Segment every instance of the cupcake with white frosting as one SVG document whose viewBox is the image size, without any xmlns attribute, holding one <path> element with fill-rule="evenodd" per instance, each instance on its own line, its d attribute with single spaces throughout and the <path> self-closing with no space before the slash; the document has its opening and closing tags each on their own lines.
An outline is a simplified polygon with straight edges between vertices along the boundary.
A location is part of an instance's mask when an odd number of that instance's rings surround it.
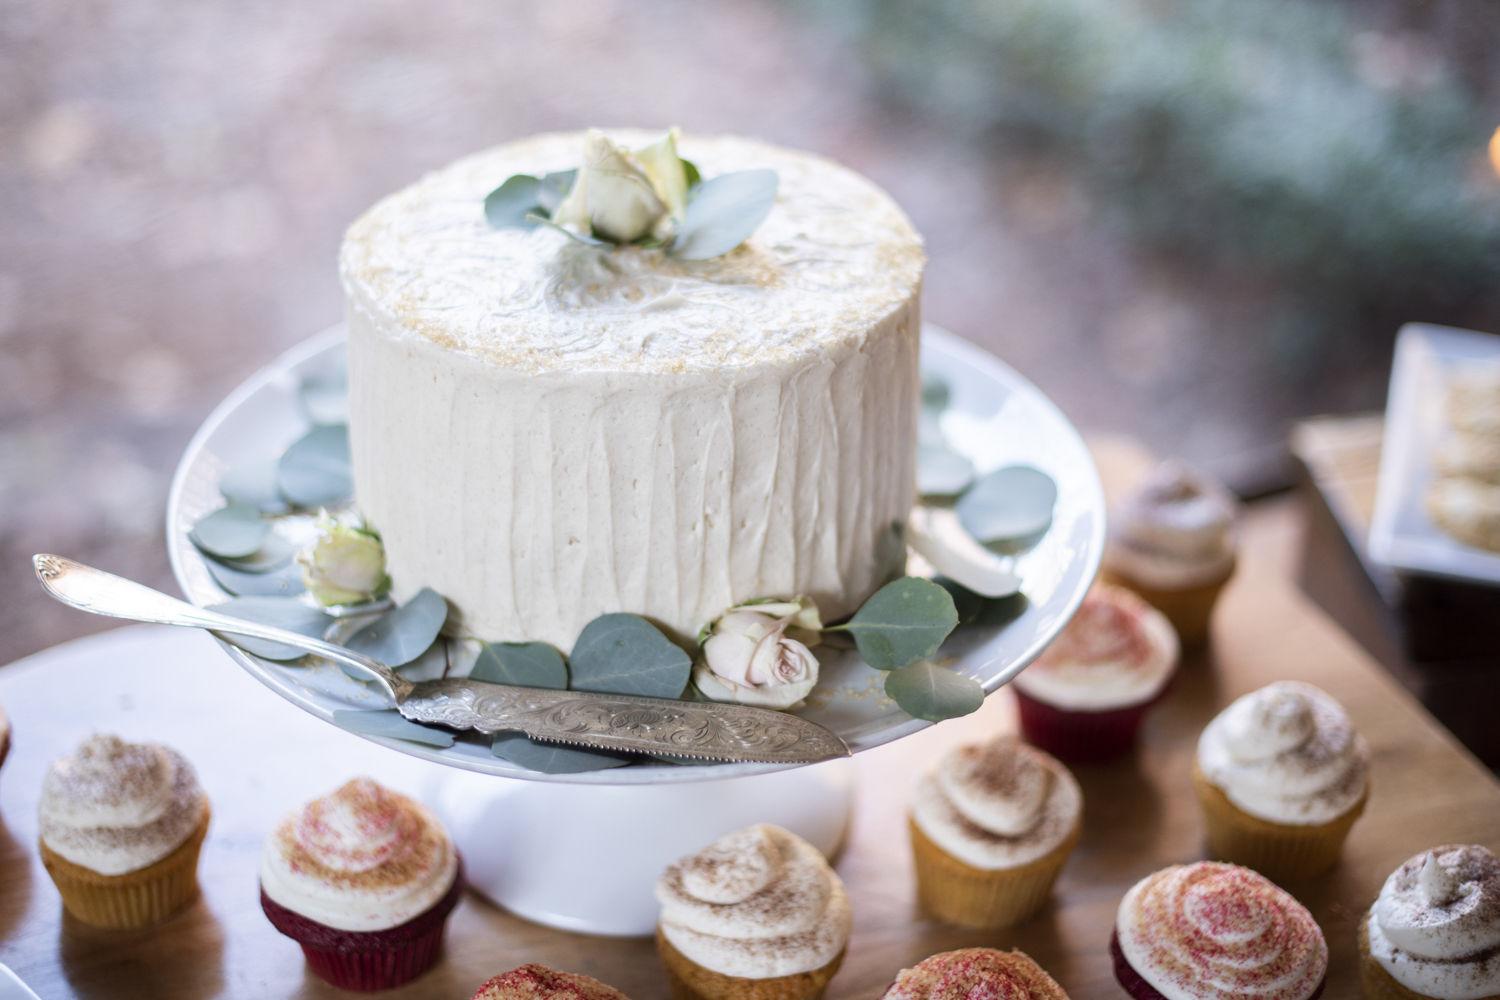
<svg viewBox="0 0 1500 1000">
<path fill-rule="evenodd" d="M 1044 904 L 1081 831 L 1082 794 L 1072 774 L 1057 760 L 1007 734 L 979 743 L 962 745 L 947 752 L 917 780 L 911 795 L 909 821 L 919 898 L 926 911 L 949 923 L 976 928 L 1005 928 L 1029 918 Z"/>
<path fill-rule="evenodd" d="M 1482 845 L 1447 845 L 1424 852 L 1408 860 L 1389 876 L 1359 929 L 1360 978 L 1364 1000 L 1492 1000 L 1500 996 L 1500 858 Z"/>
<path fill-rule="evenodd" d="M 1168 867 L 1144 878 L 1128 891 L 1119 907 L 1110 945 L 1117 980 L 1135 1000 L 1314 1000 L 1324 991 L 1328 961 L 1327 942 L 1312 915 L 1293 897 L 1256 872 L 1239 866 L 1210 862 Z"/>
<path fill-rule="evenodd" d="M 1038 658 L 1012 681 L 1019 703 L 1022 734 L 1028 742 L 1070 763 L 1100 763 L 1130 753 L 1145 711 L 1165 694 L 1178 666 L 1179 646 L 1175 632 L 1163 615 L 1127 589 L 1106 584 L 1095 584 L 1066 628 Z"/>
<path fill-rule="evenodd" d="M 1101 578 L 1132 589 L 1168 617 L 1184 645 L 1194 645 L 1207 637 L 1212 609 L 1220 591 L 1235 571 L 1238 501 L 1221 483 L 1180 460 L 1164 461 L 1135 492 L 1111 510 Z"/>
<path fill-rule="evenodd" d="M 188 904 L 198 894 L 197 860 L 209 826 L 210 808 L 190 763 L 177 751 L 155 744 L 130 744 L 113 735 L 93 735 L 72 754 L 53 761 L 44 780 L 39 807 L 40 854 L 68 912 L 84 923 L 114 929 L 135 929 L 159 923 Z"/>
<path fill-rule="evenodd" d="M 462 894 L 461 861 L 443 824 L 425 807 L 366 778 L 359 778 L 287 815 L 264 845 L 260 867 L 261 905 L 275 929 L 300 943 L 311 971 L 339 988 L 367 991 L 389 989 L 418 977 L 438 959 L 446 920 Z"/>
<path fill-rule="evenodd" d="M 1368 793 L 1369 748 L 1337 701 L 1311 684 L 1283 680 L 1240 698 L 1218 715 L 1200 735 L 1192 777 L 1204 813 L 1209 851 L 1213 857 L 1250 867 L 1278 881 L 1308 878 L 1333 867 L 1350 828 L 1363 811 Z"/>
<path fill-rule="evenodd" d="M 656 939 L 674 1000 L 817 1000 L 840 966 L 851 930 L 852 912 L 844 885 L 816 847 L 776 825 L 759 824 L 728 835 L 668 867 L 655 886 L 661 912 Z"/>
<path fill-rule="evenodd" d="M 987 997 L 999 1000 L 1068 1000 L 1068 995 L 1053 978 L 1025 953 L 1018 950 L 1005 952 L 989 948 L 966 948 L 934 955 L 910 968 L 902 970 L 881 1000 L 982 1000 Z"/>
<path fill-rule="evenodd" d="M 529 964 L 493 978 L 484 983 L 470 1000 L 629 1000 L 621 992 L 589 976 L 555 970 L 539 964 Z"/>
</svg>

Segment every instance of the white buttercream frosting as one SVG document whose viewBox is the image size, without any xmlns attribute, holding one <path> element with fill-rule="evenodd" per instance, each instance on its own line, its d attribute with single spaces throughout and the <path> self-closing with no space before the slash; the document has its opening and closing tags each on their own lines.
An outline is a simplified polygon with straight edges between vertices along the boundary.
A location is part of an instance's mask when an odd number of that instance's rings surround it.
<svg viewBox="0 0 1500 1000">
<path fill-rule="evenodd" d="M 380 202 L 350 229 L 340 258 L 348 303 L 352 459 L 360 510 L 383 537 L 398 600 L 427 585 L 447 596 L 465 630 L 490 640 L 544 640 L 567 652 L 585 623 L 607 612 L 638 612 L 688 638 L 725 608 L 768 594 L 807 594 L 832 620 L 848 614 L 901 569 L 905 549 L 893 528 L 914 506 L 922 244 L 900 209 L 872 183 L 824 159 L 738 138 L 683 138 L 679 148 L 708 177 L 740 169 L 772 167 L 780 177 L 776 207 L 746 243 L 723 257 L 689 263 L 636 247 L 588 249 L 551 230 L 492 229 L 484 219 L 483 198 L 509 176 L 577 167 L 584 137 L 573 133 L 538 136 L 469 157 Z M 636 147 L 656 136 L 618 130 L 612 137 Z"/>
<path fill-rule="evenodd" d="M 1165 617 L 1129 590 L 1105 584 L 1094 584 L 1072 620 L 1041 656 L 1014 679 L 1013 684 L 1028 696 L 1058 708 L 1079 711 L 1103 711 L 1143 704 L 1160 694 L 1170 680 L 1177 665 L 1180 649 L 1175 631 Z"/>
<path fill-rule="evenodd" d="M 961 745 L 945 753 L 914 785 L 910 806 L 912 819 L 928 838 L 946 853 L 978 869 L 995 870 L 1023 866 L 1052 852 L 1077 831 L 1081 822 L 1082 796 L 1077 782 L 1066 767 L 1046 753 L 1020 742 L 1014 735 L 1006 734 L 981 743 Z"/>
<path fill-rule="evenodd" d="M 1252 815 L 1282 824 L 1311 825 L 1329 822 L 1353 808 L 1366 793 L 1370 751 L 1340 704 L 1315 686 L 1297 681 L 1280 681 L 1239 698 L 1211 721 L 1199 738 L 1197 763 L 1205 779 L 1221 789 L 1232 804 Z"/>
<path fill-rule="evenodd" d="M 1235 531 L 1239 503 L 1222 484 L 1180 460 L 1169 460 L 1161 464 L 1138 489 L 1110 512 L 1108 540 L 1104 560 L 1108 568 L 1146 587 L 1163 590 L 1186 589 L 1221 580 L 1232 571 L 1235 560 Z"/>
<path fill-rule="evenodd" d="M 375 931 L 400 926 L 438 904 L 453 886 L 458 871 L 458 855 L 442 823 L 423 805 L 361 777 L 287 815 L 263 846 L 260 868 L 261 888 L 272 901 L 306 918 L 332 928 L 351 931 Z"/>
<path fill-rule="evenodd" d="M 656 885 L 656 897 L 661 905 L 660 925 L 663 935 L 681 954 L 698 965 L 725 975 L 761 979 L 812 971 L 831 963 L 847 945 L 853 915 L 844 885 L 815 847 L 780 827 L 762 824 L 732 833 L 699 852 L 670 865 Z"/>
<path fill-rule="evenodd" d="M 53 761 L 44 779 L 39 807 L 39 832 L 43 844 L 69 861 L 104 875 L 116 875 L 144 868 L 168 856 L 187 840 L 203 819 L 207 803 L 190 763 L 175 750 L 155 744 L 130 744 L 113 735 L 93 735 L 72 754 Z"/>
<path fill-rule="evenodd" d="M 1388 877 L 1370 911 L 1367 927 L 1370 953 L 1393 978 L 1416 993 L 1439 1000 L 1475 1000 L 1500 995 L 1500 857 L 1478 844 L 1441 846 L 1411 858 Z"/>
</svg>

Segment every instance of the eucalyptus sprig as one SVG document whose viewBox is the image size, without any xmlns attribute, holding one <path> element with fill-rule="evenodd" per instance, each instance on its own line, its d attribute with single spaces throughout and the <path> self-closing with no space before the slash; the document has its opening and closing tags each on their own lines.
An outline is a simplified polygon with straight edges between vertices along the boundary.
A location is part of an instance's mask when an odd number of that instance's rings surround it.
<svg viewBox="0 0 1500 1000">
<path fill-rule="evenodd" d="M 486 196 L 484 207 L 487 220 L 494 228 L 552 228 L 579 242 L 597 246 L 634 244 L 646 248 L 664 248 L 667 255 L 684 260 L 702 260 L 722 255 L 739 246 L 764 222 L 775 202 L 780 179 L 773 169 L 755 169 L 731 172 L 704 181 L 695 165 L 677 154 L 678 129 L 672 129 L 660 141 L 635 151 L 617 145 L 596 128 L 586 132 L 583 166 L 540 176 L 516 174 Z"/>
</svg>

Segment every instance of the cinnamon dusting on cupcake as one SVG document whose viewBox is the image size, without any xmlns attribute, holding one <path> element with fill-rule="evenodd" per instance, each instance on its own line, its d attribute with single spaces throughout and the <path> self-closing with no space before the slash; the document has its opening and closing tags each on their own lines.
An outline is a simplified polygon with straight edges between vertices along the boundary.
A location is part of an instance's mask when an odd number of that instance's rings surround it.
<svg viewBox="0 0 1500 1000">
<path fill-rule="evenodd" d="M 471 1000 L 629 1000 L 620 991 L 586 975 L 558 971 L 539 964 L 528 964 L 484 982 Z"/>
</svg>

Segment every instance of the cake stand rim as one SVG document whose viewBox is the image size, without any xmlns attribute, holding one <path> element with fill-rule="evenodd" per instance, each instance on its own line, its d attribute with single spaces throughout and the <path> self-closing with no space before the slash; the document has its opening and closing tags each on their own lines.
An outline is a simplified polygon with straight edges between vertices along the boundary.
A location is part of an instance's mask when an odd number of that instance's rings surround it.
<svg viewBox="0 0 1500 1000">
<path fill-rule="evenodd" d="M 222 425 L 253 396 L 297 366 L 315 358 L 346 339 L 346 324 L 340 321 L 286 350 L 238 384 L 208 415 L 188 443 L 174 473 L 169 492 L 165 523 L 169 559 L 176 581 L 189 601 L 196 603 L 187 568 L 191 559 L 203 559 L 176 525 L 182 500 L 199 456 Z M 564 784 L 622 786 L 728 780 L 808 765 L 800 764 L 727 763 L 705 767 L 687 766 L 620 768 L 571 774 L 549 774 L 527 770 L 501 760 L 470 760 L 443 753 L 443 748 L 343 730 L 359 738 L 441 765 L 503 778 Z M 1088 449 L 1077 429 L 1052 400 L 1022 374 L 982 348 L 926 320 L 922 325 L 922 340 L 939 344 L 947 354 L 963 356 L 970 365 L 991 375 L 997 381 L 1025 392 L 1085 456 Z M 239 666 L 292 704 L 334 726 L 330 714 L 310 704 L 300 684 L 280 670 L 215 636 L 215 640 Z M 1042 630 L 1028 649 L 983 687 L 988 696 L 1029 665 L 1073 617 L 1089 589 L 1080 585 L 1070 593 L 1054 625 Z M 1081 579 L 1092 580 L 1103 557 L 1105 525 L 1102 483 L 1091 457 L 1085 466 L 1088 507 L 1095 515 L 1083 559 L 1087 565 Z M 910 718 L 883 729 L 878 741 L 854 749 L 856 753 L 882 746 L 935 724 Z"/>
</svg>

